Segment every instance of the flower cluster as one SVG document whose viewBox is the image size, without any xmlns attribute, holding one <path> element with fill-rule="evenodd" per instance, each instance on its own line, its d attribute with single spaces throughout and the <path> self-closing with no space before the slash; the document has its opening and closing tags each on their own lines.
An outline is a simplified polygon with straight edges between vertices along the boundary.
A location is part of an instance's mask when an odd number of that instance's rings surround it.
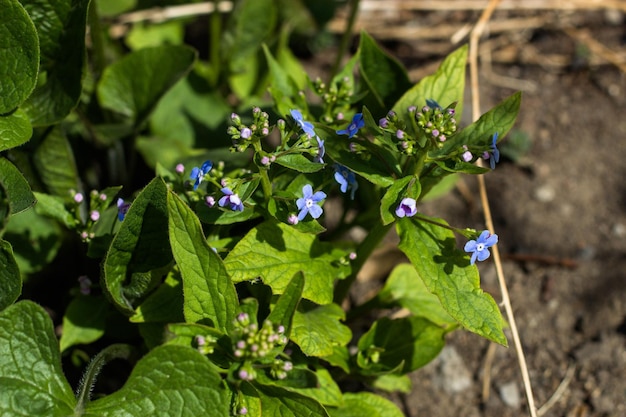
<svg viewBox="0 0 626 417">
<path fill-rule="evenodd" d="M 434 100 L 429 99 L 426 106 L 422 107 L 421 112 L 415 112 L 415 117 L 418 125 L 422 130 L 426 136 L 426 138 L 431 140 L 437 146 L 441 146 L 441 143 L 446 141 L 447 137 L 455 133 L 457 128 L 454 109 L 455 103 L 444 109 Z"/>
<path fill-rule="evenodd" d="M 277 347 L 284 346 L 287 342 L 287 338 L 284 333 L 286 329 L 281 325 L 275 325 L 266 320 L 260 330 L 256 322 L 251 322 L 249 315 L 245 313 L 240 313 L 235 320 L 235 328 L 232 336 L 233 342 L 233 353 L 236 358 L 244 360 L 251 360 L 264 358 Z"/>
<path fill-rule="evenodd" d="M 107 194 L 107 190 L 100 192 L 96 190 L 91 190 L 88 201 L 83 193 L 70 190 L 71 202 L 70 212 L 73 214 L 73 220 L 72 229 L 76 230 L 83 241 L 87 242 L 94 238 L 96 234 L 92 231 L 95 223 L 99 221 L 103 212 L 110 206 L 113 201 L 114 193 Z"/>
<path fill-rule="evenodd" d="M 242 152 L 248 148 L 253 142 L 255 140 L 268 136 L 270 132 L 269 115 L 258 107 L 254 107 L 252 111 L 253 121 L 249 126 L 242 123 L 241 118 L 238 114 L 234 113 L 231 114 L 231 122 L 234 124 L 228 128 L 227 132 L 231 137 L 233 145 L 231 149 L 238 152 Z"/>
</svg>

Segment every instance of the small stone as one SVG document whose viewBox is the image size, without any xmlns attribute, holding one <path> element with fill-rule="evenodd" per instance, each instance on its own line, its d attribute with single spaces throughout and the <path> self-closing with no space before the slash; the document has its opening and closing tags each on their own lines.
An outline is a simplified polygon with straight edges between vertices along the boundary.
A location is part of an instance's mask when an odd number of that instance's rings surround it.
<svg viewBox="0 0 626 417">
<path fill-rule="evenodd" d="M 547 185 L 543 185 L 536 189 L 534 195 L 537 200 L 543 203 L 547 203 L 553 201 L 555 197 L 555 191 L 551 186 Z"/>
<path fill-rule="evenodd" d="M 509 406 L 508 407 L 516 409 L 520 407 L 521 401 L 520 393 L 517 385 L 513 380 L 500 386 L 498 390 L 501 398 L 505 405 Z"/>
<path fill-rule="evenodd" d="M 617 237 L 621 237 L 619 238 L 626 236 L 626 226 L 620 223 L 616 223 L 618 224 L 613 225 L 612 230 L 613 234 Z"/>
<path fill-rule="evenodd" d="M 471 374 L 463 362 L 464 361 L 453 346 L 447 345 L 442 350 L 438 359 L 439 360 L 438 373 L 436 377 L 436 383 L 440 386 L 449 394 L 453 394 L 461 392 L 471 387 L 472 383 Z"/>
</svg>

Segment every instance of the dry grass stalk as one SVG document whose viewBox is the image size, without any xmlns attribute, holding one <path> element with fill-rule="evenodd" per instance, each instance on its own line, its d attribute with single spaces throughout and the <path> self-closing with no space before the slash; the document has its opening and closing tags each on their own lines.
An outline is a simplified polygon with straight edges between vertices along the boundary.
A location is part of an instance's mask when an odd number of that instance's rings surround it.
<svg viewBox="0 0 626 417">
<path fill-rule="evenodd" d="M 411 11 L 451 11 L 470 10 L 479 11 L 485 9 L 485 0 L 450 0 L 446 1 L 436 0 L 362 0 L 360 4 L 361 11 L 371 12 L 376 12 L 392 10 Z M 626 3 L 620 0 L 502 0 L 497 10 L 585 10 L 614 9 L 626 11 Z"/>
</svg>

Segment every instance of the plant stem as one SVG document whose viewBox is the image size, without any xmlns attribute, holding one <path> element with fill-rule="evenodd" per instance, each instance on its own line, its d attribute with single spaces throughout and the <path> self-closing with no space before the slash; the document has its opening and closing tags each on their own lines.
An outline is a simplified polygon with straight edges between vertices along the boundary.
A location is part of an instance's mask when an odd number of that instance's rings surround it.
<svg viewBox="0 0 626 417">
<path fill-rule="evenodd" d="M 342 37 L 337 54 L 330 76 L 328 84 L 329 88 L 333 79 L 338 72 L 340 66 L 349 44 L 352 38 L 352 33 L 355 23 L 357 14 L 359 7 L 360 0 L 350 0 L 350 9 L 347 26 L 345 31 Z"/>
<path fill-rule="evenodd" d="M 212 87 L 216 87 L 218 83 L 221 64 L 220 61 L 220 49 L 222 25 L 221 19 L 222 19 L 218 9 L 219 0 L 214 0 L 215 8 L 210 18 L 210 59 L 212 71 L 212 79 L 210 80 Z"/>
<path fill-rule="evenodd" d="M 77 392 L 77 403 L 75 409 L 74 416 L 82 416 L 86 405 L 90 400 L 90 395 L 99 373 L 104 365 L 114 359 L 129 359 L 133 350 L 131 346 L 126 344 L 115 344 L 106 348 L 95 356 L 88 366 L 79 385 Z"/>
<path fill-rule="evenodd" d="M 93 66 L 92 70 L 94 78 L 94 82 L 97 82 L 102 72 L 106 66 L 106 60 L 104 50 L 104 40 L 96 3 L 94 0 L 89 6 L 88 15 L 88 19 L 90 30 L 90 35 L 92 44 L 93 58 Z"/>
<path fill-rule="evenodd" d="M 358 274 L 365 262 L 376 248 L 391 228 L 393 224 L 383 225 L 379 218 L 376 224 L 357 249 L 357 257 L 353 262 L 352 274 L 337 283 L 334 293 L 334 302 L 340 305 L 347 295 Z"/>
</svg>

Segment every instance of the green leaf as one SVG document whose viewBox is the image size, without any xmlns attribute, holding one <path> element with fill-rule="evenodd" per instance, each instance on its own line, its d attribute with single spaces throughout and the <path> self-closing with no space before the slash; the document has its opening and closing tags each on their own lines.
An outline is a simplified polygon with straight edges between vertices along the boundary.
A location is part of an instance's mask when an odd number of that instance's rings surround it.
<svg viewBox="0 0 626 417">
<path fill-rule="evenodd" d="M 98 97 L 101 105 L 106 108 L 130 118 L 138 128 L 152 111 L 160 98 L 178 81 L 186 75 L 192 67 L 197 54 L 193 49 L 185 46 L 166 46 L 153 47 L 132 52 L 105 69 L 97 88 Z"/>
<path fill-rule="evenodd" d="M 290 110 L 295 107 L 293 99 L 296 95 L 298 90 L 296 84 L 290 76 L 272 55 L 266 45 L 263 45 L 263 49 L 269 69 L 270 75 L 270 84 L 269 91 L 273 99 L 274 99 L 278 114 L 288 115 Z"/>
<path fill-rule="evenodd" d="M 105 416 L 131 416 L 141 417 L 150 415 L 173 416 L 197 416 L 220 417 L 229 415 L 229 406 L 227 393 L 222 384 L 222 380 L 215 367 L 203 356 L 194 349 L 187 347 L 170 345 L 156 347 L 138 362 L 125 384 L 119 391 L 100 399 L 88 403 L 85 409 L 86 417 Z"/>
<path fill-rule="evenodd" d="M 22 281 L 18 267 L 14 257 L 12 248 L 9 242 L 0 239 L 0 310 L 2 310 L 15 302 L 21 293 L 22 287 Z"/>
<path fill-rule="evenodd" d="M 405 394 L 409 394 L 412 389 L 412 383 L 409 375 L 384 374 L 379 376 L 370 383 L 375 389 L 379 390 L 383 390 L 391 393 L 396 392 L 400 392 Z"/>
<path fill-rule="evenodd" d="M 4 114 L 0 115 L 0 151 L 2 151 L 20 146 L 31 138 L 32 134 L 32 127 L 27 114 L 22 109 L 18 109 L 9 114 Z"/>
<path fill-rule="evenodd" d="M 484 114 L 475 122 L 465 128 L 455 135 L 449 140 L 445 142 L 443 148 L 433 153 L 435 156 L 440 155 L 444 155 L 464 145 L 481 147 L 483 149 L 490 149 L 492 141 L 492 136 L 497 131 L 499 135 L 499 142 L 505 136 L 515 123 L 520 108 L 521 100 L 521 92 L 517 92 L 504 100 Z"/>
<path fill-rule="evenodd" d="M 74 217 L 65 207 L 64 201 L 61 197 L 53 196 L 44 193 L 34 192 L 34 195 L 37 201 L 35 209 L 38 214 L 51 218 L 58 221 L 69 229 L 73 229 L 75 226 L 75 221 Z"/>
<path fill-rule="evenodd" d="M 421 190 L 419 179 L 417 175 L 412 176 L 408 176 L 395 181 L 391 187 L 386 191 L 381 201 L 380 212 L 383 225 L 387 225 L 396 220 L 396 216 L 395 211 L 403 198 L 408 197 L 413 198 L 417 201 L 419 197 Z"/>
<path fill-rule="evenodd" d="M 253 228 L 233 249 L 224 261 L 226 267 L 235 283 L 250 280 L 261 277 L 264 283 L 272 288 L 273 294 L 282 294 L 293 276 L 300 271 L 304 272 L 305 281 L 303 297 L 319 304 L 326 304 L 332 301 L 332 294 L 334 279 L 343 278 L 345 271 L 335 264 L 344 254 L 335 252 L 330 244 L 319 242 L 315 236 L 297 231 L 289 225 L 269 221 Z"/>
<path fill-rule="evenodd" d="M 9 113 L 20 105 L 32 92 L 36 84 L 39 65 L 39 43 L 35 26 L 21 4 L 16 0 L 0 0 L 0 10 L 2 10 L 2 19 L 0 19 L 0 81 L 0 114 Z"/>
<path fill-rule="evenodd" d="M 300 417 L 304 416 L 311 417 L 327 417 L 328 415 L 325 409 L 320 403 L 313 399 L 298 393 L 277 386 L 255 385 L 261 404 L 262 415 L 286 417 Z"/>
<path fill-rule="evenodd" d="M 457 102 L 455 119 L 459 120 L 461 119 L 463 107 L 463 97 L 465 85 L 465 74 L 468 46 L 464 45 L 447 56 L 435 73 L 424 78 L 409 90 L 393 105 L 393 109 L 404 123 L 408 127 L 412 125 L 409 114 L 407 110 L 410 106 L 416 106 L 420 108 L 425 105 L 427 99 L 433 99 L 443 106 L 446 106 L 451 103 Z"/>
<path fill-rule="evenodd" d="M 134 9 L 137 3 L 137 0 L 95 0 L 95 4 L 97 7 L 100 16 L 104 16 L 108 17 L 115 16 L 124 12 Z"/>
<path fill-rule="evenodd" d="M 372 393 L 366 392 L 358 393 L 347 393 L 343 395 L 343 406 L 339 408 L 327 408 L 331 417 L 402 417 L 403 414 L 394 403 L 382 397 Z"/>
<path fill-rule="evenodd" d="M 133 50 L 137 50 L 149 47 L 154 47 L 166 44 L 178 45 L 183 43 L 184 37 L 184 28 L 181 20 L 174 20 L 156 24 L 154 23 L 147 24 L 140 22 L 133 24 L 128 34 L 125 38 L 127 45 Z"/>
<path fill-rule="evenodd" d="M 105 327 L 105 322 L 108 311 L 109 304 L 103 296 L 84 296 L 80 295 L 72 300 L 68 306 L 63 319 L 63 332 L 60 339 L 60 349 L 62 352 L 72 345 L 92 343 L 104 335 Z"/>
<path fill-rule="evenodd" d="M 126 314 L 130 315 L 134 313 L 133 301 L 138 298 L 143 296 L 154 284 L 155 279 L 160 281 L 162 272 L 158 269 L 168 267 L 172 259 L 167 228 L 168 221 L 167 200 L 167 187 L 161 178 L 155 178 L 140 193 L 129 209 L 123 221 L 117 234 L 113 240 L 104 262 L 104 284 L 103 288 L 109 295 L 116 307 Z"/>
<path fill-rule="evenodd" d="M 270 314 L 266 319 L 273 323 L 283 325 L 285 328 L 285 335 L 289 337 L 291 330 L 293 316 L 300 301 L 305 283 L 303 272 L 298 272 L 293 277 L 286 288 L 284 293 L 277 300 Z"/>
<path fill-rule="evenodd" d="M 10 416 L 71 416 L 76 402 L 72 390 L 62 373 L 60 353 L 52 322 L 47 312 L 41 307 L 29 301 L 20 301 L 0 313 L 0 376 L 0 414 Z"/>
<path fill-rule="evenodd" d="M 36 150 L 33 158 L 34 164 L 40 177 L 50 194 L 61 197 L 66 200 L 71 199 L 70 190 L 79 190 L 79 177 L 73 152 L 69 142 L 58 126 L 47 134 Z"/>
<path fill-rule="evenodd" d="M 233 284 L 221 259 L 209 246 L 203 234 L 200 221 L 190 208 L 174 193 L 170 191 L 167 201 L 169 216 L 169 234 L 172 251 L 183 279 L 184 302 L 184 314 L 186 322 L 200 322 L 204 324 L 209 324 L 225 332 L 232 325 L 238 306 L 238 298 Z"/>
<path fill-rule="evenodd" d="M 397 224 L 397 230 L 400 237 L 400 249 L 406 254 L 429 291 L 436 295 L 447 313 L 467 329 L 490 340 L 506 346 L 507 341 L 502 329 L 503 319 L 497 305 L 491 296 L 480 289 L 480 280 L 477 267 L 469 264 L 468 256 L 456 248 L 456 242 L 453 232 L 442 227 L 409 219 L 401 219 Z M 446 224 L 442 219 L 433 219 L 439 223 Z"/>
<path fill-rule="evenodd" d="M 10 206 L 7 194 L 5 189 L 2 183 L 0 183 L 0 236 L 7 225 L 6 224 L 10 215 Z"/>
<path fill-rule="evenodd" d="M 411 86 L 406 70 L 399 61 L 382 50 L 370 36 L 362 30 L 361 34 L 359 47 L 360 65 L 359 67 L 361 75 L 370 93 L 365 99 L 367 107 L 373 112 L 377 114 L 385 114 L 388 110 Z"/>
<path fill-rule="evenodd" d="M 29 208 L 35 204 L 35 197 L 27 181 L 18 169 L 8 160 L 0 157 L 0 183 L 7 193 L 12 214 L 17 214 Z"/>
<path fill-rule="evenodd" d="M 358 343 L 359 352 L 357 361 L 366 374 L 395 371 L 399 366 L 402 373 L 408 373 L 423 366 L 436 357 L 443 347 L 445 330 L 426 319 L 421 317 L 407 317 L 394 320 L 384 317 L 375 322 L 367 333 L 362 336 Z"/>
<path fill-rule="evenodd" d="M 22 274 L 26 275 L 40 270 L 51 262 L 55 257 L 61 244 L 61 236 L 62 232 L 60 226 L 54 221 L 38 214 L 36 210 L 28 210 L 11 216 L 4 233 L 4 238 L 12 245 L 15 259 Z"/>
<path fill-rule="evenodd" d="M 347 344 L 351 340 L 352 334 L 351 330 L 340 322 L 345 319 L 345 313 L 337 304 L 327 304 L 326 305 L 316 306 L 306 311 L 299 309 L 294 316 L 292 325 L 291 340 L 299 346 L 305 355 L 321 357 L 331 355 L 335 346 L 342 346 Z"/>
<path fill-rule="evenodd" d="M 268 40 L 276 25 L 277 17 L 276 5 L 274 0 L 242 0 L 237 2 L 234 10 L 230 15 L 229 27 L 225 37 L 225 49 L 228 55 L 228 59 L 231 71 L 237 73 L 239 69 L 245 67 L 250 56 L 256 54 L 262 44 Z"/>
<path fill-rule="evenodd" d="M 314 372 L 317 378 L 318 386 L 314 388 L 300 388 L 296 389 L 292 387 L 290 389 L 306 396 L 312 398 L 326 406 L 339 406 L 343 403 L 341 390 L 330 373 L 326 368 L 320 367 Z"/>
<path fill-rule="evenodd" d="M 90 0 L 21 0 L 22 4 L 29 14 L 37 29 L 40 45 L 40 71 L 39 84 L 23 106 L 30 118 L 33 125 L 38 126 L 50 125 L 64 119 L 76 105 L 81 95 L 83 66 L 85 61 L 85 33 L 87 13 Z"/>
<path fill-rule="evenodd" d="M 183 308 L 183 291 L 181 279 L 179 274 L 170 273 L 162 284 L 138 306 L 135 313 L 129 320 L 134 323 L 159 322 L 175 323 L 184 321 Z"/>
<path fill-rule="evenodd" d="M 313 162 L 308 159 L 300 154 L 288 154 L 276 158 L 276 163 L 287 168 L 289 168 L 298 172 L 307 173 L 311 173 L 316 172 L 324 168 L 324 164 Z"/>
<path fill-rule="evenodd" d="M 414 266 L 410 264 L 404 263 L 396 266 L 390 274 L 383 288 L 376 297 L 384 304 L 396 303 L 401 306 L 408 309 L 413 315 L 424 317 L 436 324 L 445 327 L 451 326 L 457 323 L 443 308 L 438 298 L 428 290 L 423 282 L 420 278 Z"/>
</svg>

